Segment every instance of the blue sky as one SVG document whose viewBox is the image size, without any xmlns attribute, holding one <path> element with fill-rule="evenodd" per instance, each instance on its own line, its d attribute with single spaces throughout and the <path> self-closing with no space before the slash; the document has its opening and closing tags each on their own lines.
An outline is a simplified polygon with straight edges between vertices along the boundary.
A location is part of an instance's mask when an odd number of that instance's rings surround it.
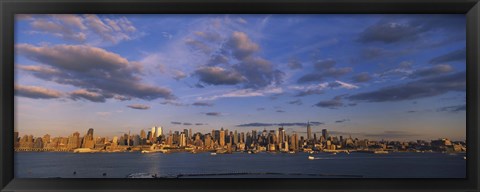
<svg viewBox="0 0 480 192">
<path fill-rule="evenodd" d="M 98 136 L 113 136 L 131 130 L 134 134 L 155 125 L 163 126 L 165 131 L 189 129 L 206 132 L 223 127 L 232 130 L 275 129 L 282 123 L 288 132 L 305 132 L 305 122 L 311 121 L 315 132 L 325 128 L 335 135 L 350 135 L 361 138 L 410 140 L 446 137 L 457 140 L 465 140 L 465 57 L 465 15 L 327 15 L 17 15 L 15 39 L 16 87 L 16 130 L 22 134 L 65 136 L 77 131 L 82 133 L 91 127 Z"/>
</svg>

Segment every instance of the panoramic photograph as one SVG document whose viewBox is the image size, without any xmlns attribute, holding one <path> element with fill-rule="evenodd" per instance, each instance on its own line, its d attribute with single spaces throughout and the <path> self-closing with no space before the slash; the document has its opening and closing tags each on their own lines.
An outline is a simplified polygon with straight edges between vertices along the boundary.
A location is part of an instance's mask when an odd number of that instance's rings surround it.
<svg viewBox="0 0 480 192">
<path fill-rule="evenodd" d="M 15 178 L 146 178 L 169 179 L 204 178 L 466 178 L 466 19 L 464 14 L 192 14 L 125 15 L 113 14 L 16 14 L 15 19 L 15 87 L 14 168 Z"/>
</svg>

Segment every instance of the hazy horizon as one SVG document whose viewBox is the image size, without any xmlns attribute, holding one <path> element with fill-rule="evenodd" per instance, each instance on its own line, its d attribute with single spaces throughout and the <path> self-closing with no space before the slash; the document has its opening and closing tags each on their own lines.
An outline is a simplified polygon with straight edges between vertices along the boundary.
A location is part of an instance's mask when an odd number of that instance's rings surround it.
<svg viewBox="0 0 480 192">
<path fill-rule="evenodd" d="M 379 140 L 383 139 L 406 140 L 448 138 L 452 140 L 464 140 L 466 136 L 466 55 L 465 14 L 419 15 L 357 15 L 353 14 L 287 15 L 114 15 L 17 15 L 15 26 L 15 130 L 21 134 L 67 136 L 77 131 L 83 136 L 89 128 L 95 128 L 95 136 L 116 136 L 129 131 L 136 135 L 143 129 L 148 131 L 152 126 L 162 126 L 164 132 L 191 129 L 195 132 L 209 133 L 213 129 L 225 129 L 246 132 L 251 130 L 276 129 L 283 123 L 287 132 L 306 132 L 305 123 L 311 122 L 314 133 L 326 129 L 339 135 Z"/>
</svg>

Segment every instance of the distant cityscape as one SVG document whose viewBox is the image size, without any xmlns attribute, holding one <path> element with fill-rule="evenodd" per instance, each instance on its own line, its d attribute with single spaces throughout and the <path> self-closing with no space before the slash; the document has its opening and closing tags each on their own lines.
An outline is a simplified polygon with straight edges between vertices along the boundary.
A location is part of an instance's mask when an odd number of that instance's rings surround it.
<svg viewBox="0 0 480 192">
<path fill-rule="evenodd" d="M 94 129 L 90 128 L 82 138 L 78 131 L 67 137 L 51 137 L 48 133 L 41 137 L 35 137 L 31 135 L 25 135 L 19 139 L 19 132 L 14 132 L 14 145 L 15 151 L 50 151 L 84 153 L 91 152 L 116 152 L 139 151 L 145 153 L 160 152 L 164 153 L 185 151 L 194 153 L 201 152 L 223 153 L 242 152 L 256 153 L 261 152 L 286 152 L 290 153 L 303 152 L 329 152 L 333 153 L 340 152 L 366 152 L 377 153 L 400 152 L 466 152 L 466 141 L 451 141 L 446 138 L 428 141 L 420 140 L 407 142 L 382 140 L 378 141 L 348 137 L 329 135 L 328 129 L 322 129 L 320 136 L 312 132 L 311 125 L 307 124 L 306 128 L 307 132 L 306 138 L 294 132 L 288 135 L 282 126 L 275 130 L 266 130 L 260 131 L 254 130 L 247 132 L 230 131 L 227 129 L 213 130 L 209 133 L 194 132 L 190 129 L 185 129 L 181 132 L 175 131 L 164 134 L 162 126 L 153 126 L 150 131 L 141 130 L 139 134 L 133 134 L 129 133 L 111 138 L 105 137 L 94 137 Z"/>
</svg>

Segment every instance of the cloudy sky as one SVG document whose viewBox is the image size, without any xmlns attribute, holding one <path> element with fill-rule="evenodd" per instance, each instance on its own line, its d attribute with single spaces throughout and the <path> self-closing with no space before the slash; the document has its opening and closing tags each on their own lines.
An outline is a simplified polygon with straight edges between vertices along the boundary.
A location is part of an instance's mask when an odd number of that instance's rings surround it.
<svg viewBox="0 0 480 192">
<path fill-rule="evenodd" d="M 15 39 L 16 85 L 16 130 L 23 134 L 66 136 L 77 130 L 82 134 L 93 127 L 97 136 L 110 136 L 119 135 L 130 130 L 135 133 L 156 125 L 163 126 L 165 131 L 189 129 L 205 133 L 222 127 L 241 131 L 273 129 L 283 125 L 288 132 L 306 132 L 305 123 L 311 121 L 314 133 L 325 128 L 335 135 L 350 135 L 361 138 L 410 140 L 446 137 L 456 140 L 465 140 L 465 96 L 466 44 L 464 15 L 350 15 L 17 15 Z"/>
</svg>

